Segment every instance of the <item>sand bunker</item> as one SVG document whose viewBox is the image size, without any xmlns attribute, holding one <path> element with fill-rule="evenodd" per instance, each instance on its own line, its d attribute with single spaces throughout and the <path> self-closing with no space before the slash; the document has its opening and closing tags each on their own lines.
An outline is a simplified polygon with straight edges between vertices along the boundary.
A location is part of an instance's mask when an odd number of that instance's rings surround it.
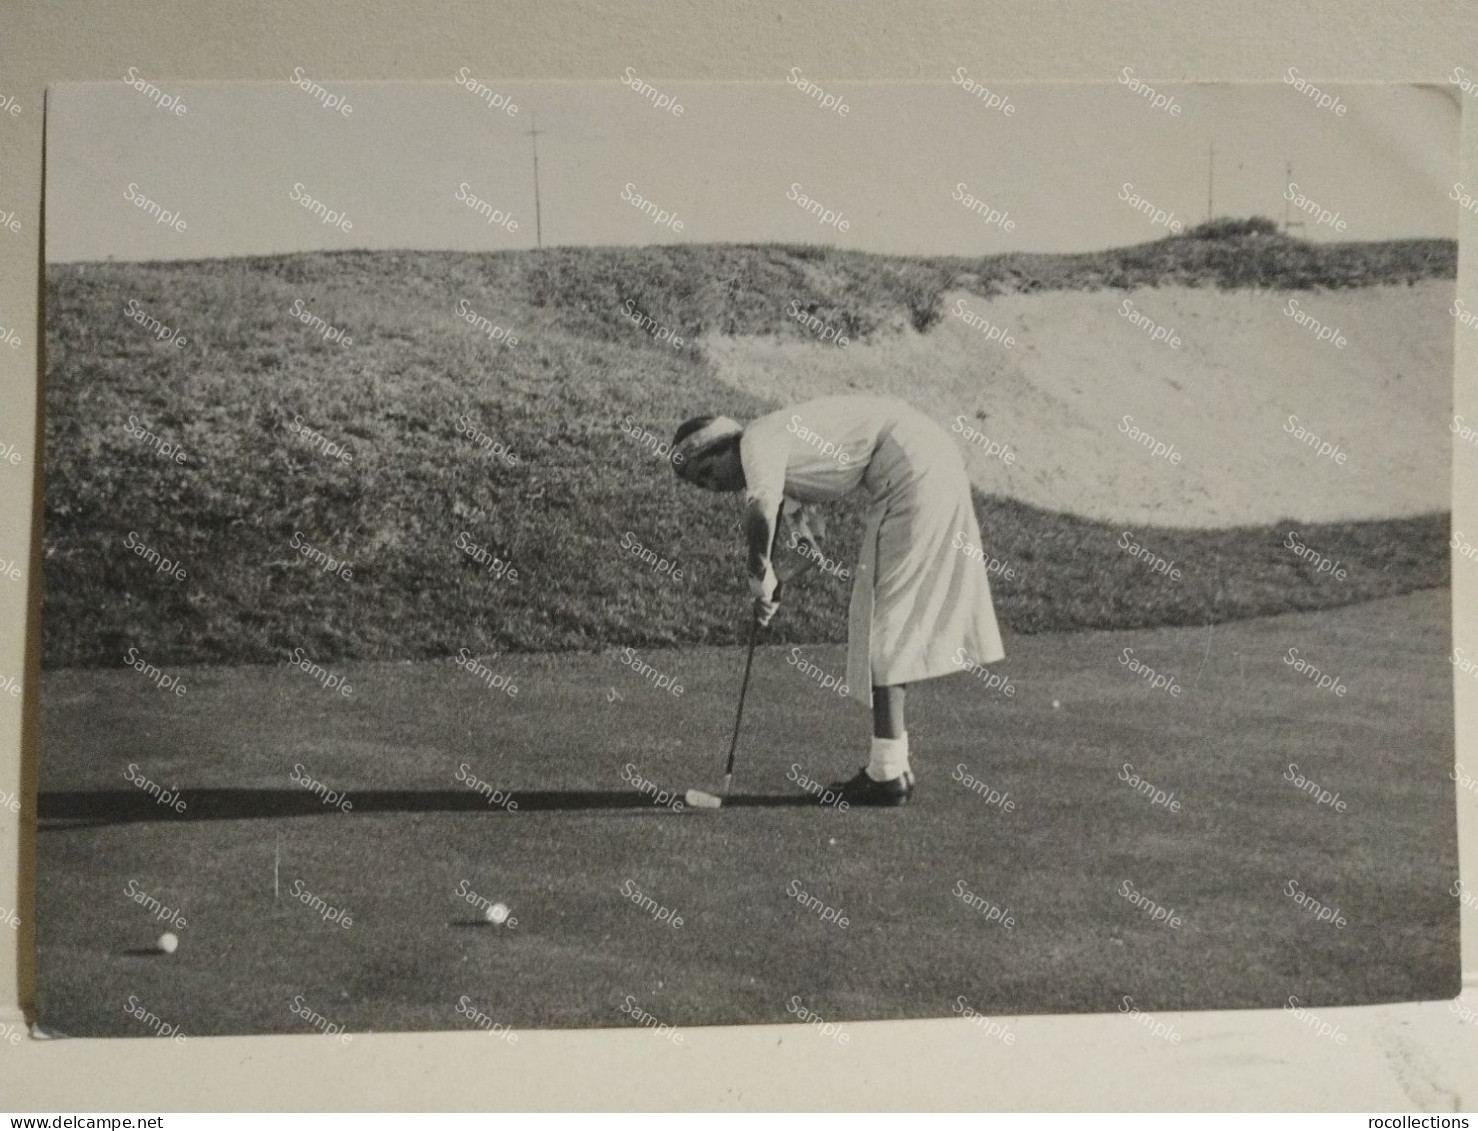
<svg viewBox="0 0 1478 1131">
<path fill-rule="evenodd" d="M 1178 288 L 1023 294 L 988 300 L 963 291 L 945 295 L 942 319 L 923 336 L 910 329 L 846 347 L 755 337 L 708 337 L 703 344 L 723 382 L 781 403 L 844 392 L 884 392 L 904 396 L 951 430 L 967 425 L 983 438 L 954 432 L 976 487 L 1044 507 L 1112 521 L 1192 527 L 1384 518 L 1446 510 L 1450 507 L 1452 281 L 1431 279 L 1417 285 L 1302 292 Z M 1291 431 L 1288 419 L 1345 455 L 1342 462 Z M 1344 347 L 1320 340 L 1309 318 L 1341 331 Z M 1175 332 L 1180 347 L 1155 339 L 1153 324 Z M 1015 454 L 1011 463 L 983 450 L 989 441 Z M 1145 446 L 1143 434 L 1164 447 Z"/>
</svg>

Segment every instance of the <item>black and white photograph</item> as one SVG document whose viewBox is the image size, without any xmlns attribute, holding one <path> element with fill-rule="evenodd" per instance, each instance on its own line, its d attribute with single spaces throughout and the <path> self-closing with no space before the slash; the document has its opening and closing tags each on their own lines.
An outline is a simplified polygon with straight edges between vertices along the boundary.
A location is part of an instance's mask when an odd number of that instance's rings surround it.
<svg viewBox="0 0 1478 1131">
<path fill-rule="evenodd" d="M 1459 92 L 1451 86 L 1318 84 L 1292 66 L 1278 83 L 1166 85 L 1128 64 L 1102 84 L 998 84 L 962 65 L 933 83 L 823 83 L 796 66 L 772 83 L 675 83 L 629 68 L 609 82 L 505 82 L 468 64 L 434 82 L 339 82 L 299 67 L 275 82 L 174 83 L 131 67 L 117 82 L 55 85 L 47 92 L 36 1000 L 38 1028 L 54 1038 L 477 1031 L 512 1046 L 526 1030 L 639 1028 L 676 1048 L 700 1027 L 792 1023 L 841 1048 L 863 1021 L 962 1017 L 1004 1046 L 1027 1014 L 1120 1014 L 1126 1038 L 1185 1039 L 1164 1013 L 1284 1009 L 1320 1043 L 1341 1044 L 1336 1006 L 1453 998 L 1460 990 L 1458 912 L 1478 901 L 1458 880 L 1456 800 L 1478 777 L 1454 757 L 1454 684 L 1478 673 L 1450 632 L 1452 563 L 1478 562 L 1478 535 L 1451 522 L 1453 451 L 1478 456 L 1478 423 L 1453 412 L 1454 336 L 1478 332 L 1478 314 L 1456 298 L 1457 221 L 1478 199 L 1458 178 Z"/>
</svg>

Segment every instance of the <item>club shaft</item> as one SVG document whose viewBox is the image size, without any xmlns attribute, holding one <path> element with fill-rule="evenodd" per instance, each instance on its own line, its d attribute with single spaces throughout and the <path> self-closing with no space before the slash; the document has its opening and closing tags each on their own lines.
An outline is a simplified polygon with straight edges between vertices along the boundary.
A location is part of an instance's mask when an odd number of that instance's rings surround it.
<svg viewBox="0 0 1478 1131">
<path fill-rule="evenodd" d="M 741 688 L 735 724 L 726 765 L 725 778 L 725 794 L 732 779 L 737 749 L 737 744 L 752 666 L 757 637 L 758 622 L 751 617 L 745 670 Z"/>
</svg>

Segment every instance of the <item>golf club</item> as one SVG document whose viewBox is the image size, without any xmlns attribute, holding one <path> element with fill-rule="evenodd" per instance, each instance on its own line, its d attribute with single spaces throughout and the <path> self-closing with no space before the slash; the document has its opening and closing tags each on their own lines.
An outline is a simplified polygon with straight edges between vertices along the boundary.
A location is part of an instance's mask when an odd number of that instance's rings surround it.
<svg viewBox="0 0 1478 1131">
<path fill-rule="evenodd" d="M 752 665 L 758 630 L 758 616 L 751 616 L 746 664 L 736 718 L 726 765 L 724 785 L 722 795 L 715 795 L 702 790 L 689 789 L 685 796 L 686 804 L 697 809 L 715 809 L 720 808 L 729 791 L 732 780 L 737 748 L 737 743 Z"/>
<path fill-rule="evenodd" d="M 756 604 L 751 618 L 746 663 L 735 724 L 728 756 L 722 794 L 716 795 L 706 791 L 691 789 L 685 795 L 685 804 L 694 809 L 711 810 L 720 808 L 728 794 L 732 781 L 739 733 L 755 649 L 758 627 L 758 605 Z M 817 537 L 801 518 L 796 524 L 800 553 L 790 555 L 777 572 L 777 583 L 773 597 L 778 601 L 785 586 L 814 564 L 813 549 Z M 781 543 L 780 534 L 787 521 L 785 508 L 783 504 L 777 520 L 771 547 L 773 556 L 777 544 Z"/>
</svg>

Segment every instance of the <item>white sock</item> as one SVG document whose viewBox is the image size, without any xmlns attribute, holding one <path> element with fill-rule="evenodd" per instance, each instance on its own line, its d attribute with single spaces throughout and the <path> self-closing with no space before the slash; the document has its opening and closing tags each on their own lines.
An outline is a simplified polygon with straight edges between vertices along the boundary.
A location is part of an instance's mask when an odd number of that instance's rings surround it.
<svg viewBox="0 0 1478 1131">
<path fill-rule="evenodd" d="M 876 781 L 884 781 L 896 778 L 909 769 L 909 759 L 908 736 L 906 732 L 898 738 L 889 739 L 873 736 L 869 762 L 866 768 L 867 776 Z"/>
</svg>

